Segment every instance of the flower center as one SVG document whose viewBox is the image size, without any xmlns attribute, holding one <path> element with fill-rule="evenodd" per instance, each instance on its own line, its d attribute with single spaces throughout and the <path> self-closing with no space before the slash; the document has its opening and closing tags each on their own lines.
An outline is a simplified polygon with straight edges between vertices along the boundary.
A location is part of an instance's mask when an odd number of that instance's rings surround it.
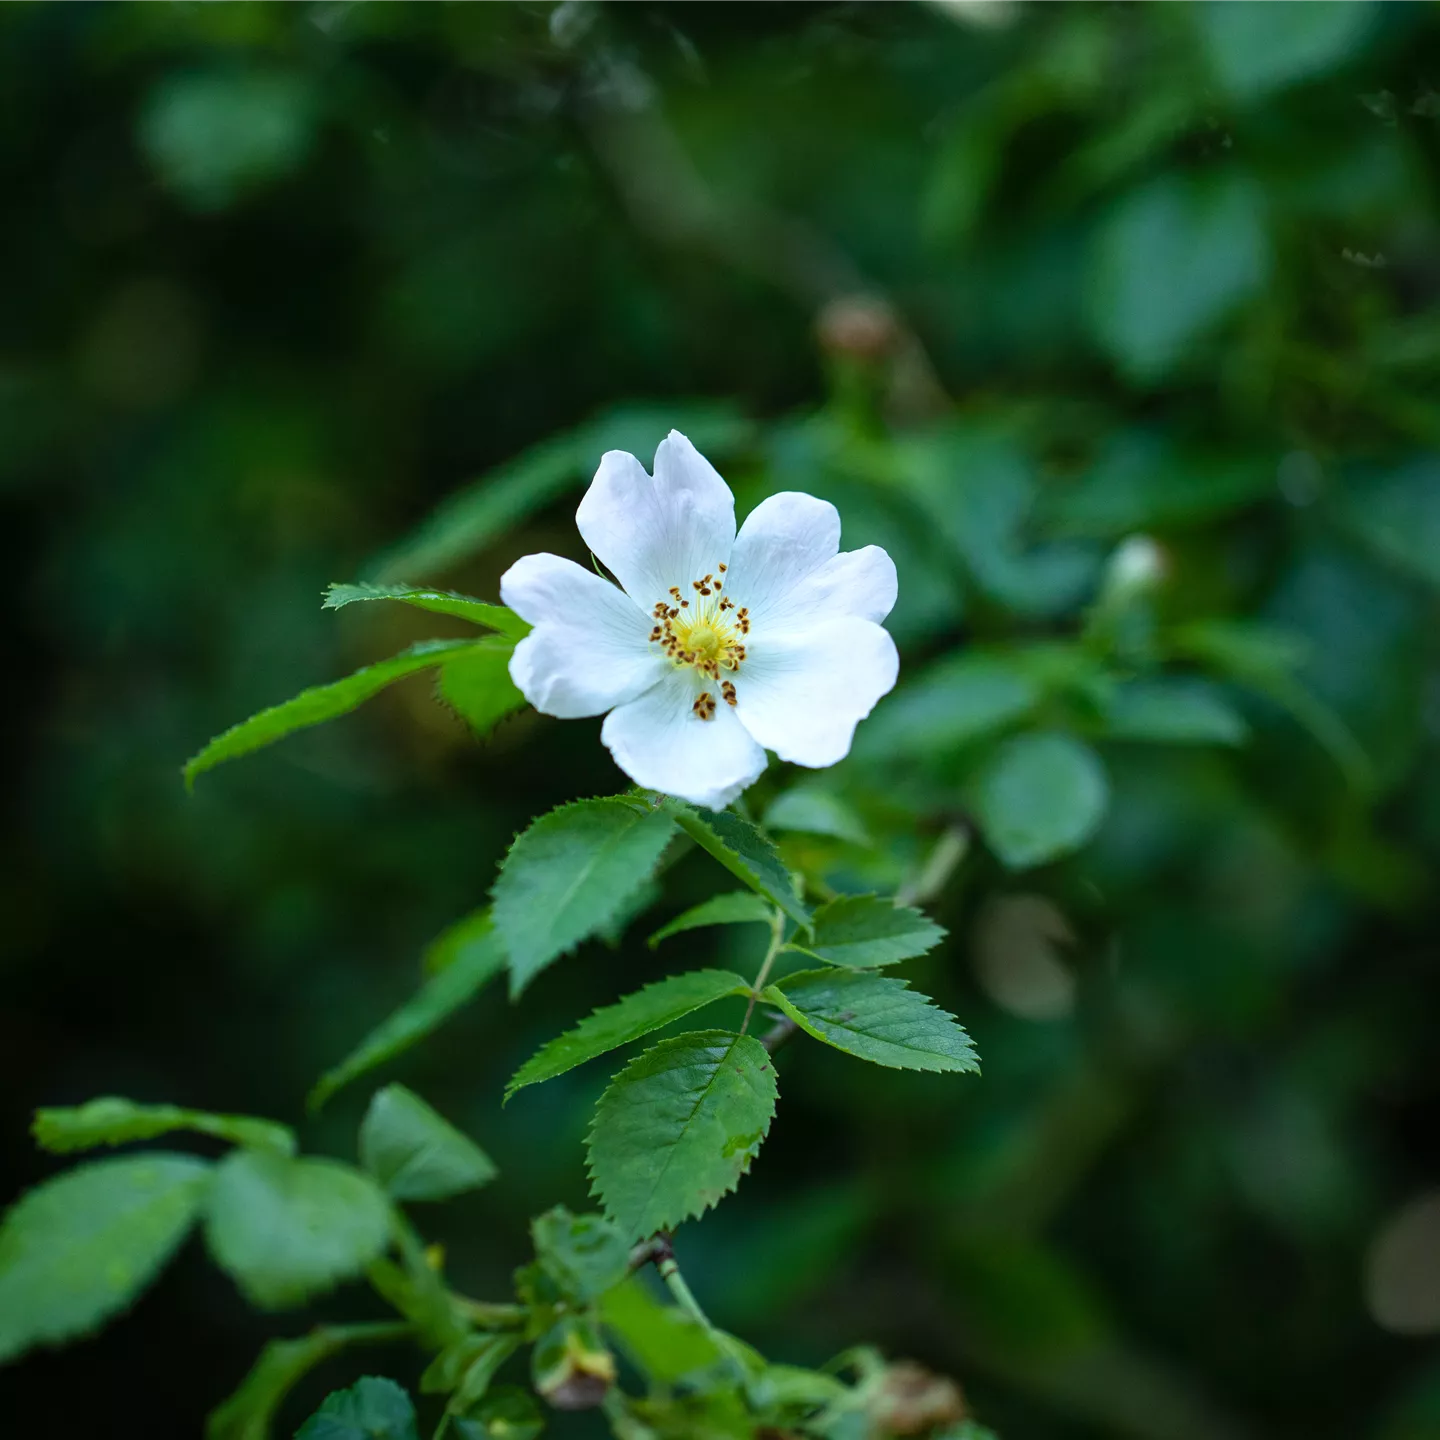
<svg viewBox="0 0 1440 1440">
<path fill-rule="evenodd" d="M 698 678 L 707 677 L 718 684 L 723 701 L 733 707 L 737 702 L 735 684 L 729 679 L 721 680 L 721 672 L 738 672 L 747 655 L 743 639 L 750 631 L 748 607 L 737 607 L 723 592 L 725 565 L 720 563 L 715 570 L 691 582 L 691 594 L 688 598 L 677 585 L 670 588 L 668 598 L 657 602 L 651 613 L 656 622 L 649 637 L 677 668 L 692 668 Z M 717 712 L 716 700 L 709 690 L 701 689 L 691 708 L 700 720 L 712 720 Z"/>
</svg>

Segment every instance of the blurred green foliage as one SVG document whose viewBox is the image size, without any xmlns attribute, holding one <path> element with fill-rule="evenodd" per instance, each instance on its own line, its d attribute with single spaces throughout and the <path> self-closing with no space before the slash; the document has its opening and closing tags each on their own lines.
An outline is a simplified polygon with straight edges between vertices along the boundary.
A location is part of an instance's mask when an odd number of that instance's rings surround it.
<svg viewBox="0 0 1440 1440">
<path fill-rule="evenodd" d="M 719 1323 L 800 1364 L 862 1338 L 958 1376 L 998 1433 L 1025 1437 L 1317 1435 L 1416 1440 L 1439 1433 L 1440 1223 L 1419 1197 L 1437 1184 L 1433 869 L 1440 854 L 1435 587 L 1440 583 L 1437 17 L 1398 5 L 232 5 L 8 6 L 0 17 L 6 311 L 0 323 L 0 473 L 10 574 L 8 762 L 0 1125 L 6 1196 L 51 1170 L 25 1144 L 29 1109 L 110 1093 L 300 1121 L 307 1089 L 420 984 L 424 944 L 479 902 L 513 833 L 548 805 L 617 788 L 597 727 L 515 717 L 482 746 L 412 678 L 346 720 L 207 779 L 188 801 L 177 766 L 237 717 L 464 624 L 392 605 L 319 611 L 326 583 L 367 578 L 493 594 L 508 562 L 538 548 L 574 554 L 573 498 L 605 447 L 648 453 L 671 424 L 689 433 L 749 503 L 785 487 L 834 499 L 850 546 L 883 543 L 899 564 L 902 680 L 786 837 L 838 890 L 911 885 L 952 934 L 914 977 L 975 1035 L 986 1073 L 961 1089 L 807 1050 L 753 1176 L 718 1213 L 681 1234 L 687 1275 Z M 544 972 L 513 1011 L 493 991 L 394 1068 L 496 1159 L 504 1181 L 450 1207 L 450 1271 L 485 1294 L 528 1255 L 527 1218 L 559 1201 L 585 1209 L 582 1128 L 608 1072 L 583 1067 L 495 1108 L 506 1077 L 573 1018 L 665 972 L 665 950 L 750 973 L 749 926 L 687 932 L 651 954 L 644 925 Z M 192 1256 L 124 1323 L 90 1345 L 0 1372 L 6 1414 L 109 1393 L 143 1397 L 149 1434 L 190 1436 L 271 1332 Z M 364 1101 L 357 1089 L 312 1124 L 306 1146 L 344 1154 Z M 714 893 L 701 856 L 674 875 L 676 909 Z M 283 1412 L 296 1424 L 344 1374 L 330 1369 Z"/>
</svg>

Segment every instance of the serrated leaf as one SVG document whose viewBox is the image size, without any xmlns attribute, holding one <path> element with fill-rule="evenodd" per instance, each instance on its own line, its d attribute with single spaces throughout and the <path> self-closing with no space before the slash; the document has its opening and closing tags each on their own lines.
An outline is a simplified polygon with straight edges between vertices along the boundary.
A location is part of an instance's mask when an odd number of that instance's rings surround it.
<svg viewBox="0 0 1440 1440">
<path fill-rule="evenodd" d="M 36 1111 L 31 1130 L 39 1146 L 54 1153 L 65 1153 L 102 1146 L 112 1146 L 150 1139 L 181 1129 L 210 1135 L 237 1145 L 273 1150 L 288 1155 L 296 1152 L 296 1139 L 292 1129 L 276 1122 L 253 1117 L 216 1114 L 162 1104 L 143 1104 L 119 1097 L 98 1097 L 78 1107 L 43 1108 Z"/>
<path fill-rule="evenodd" d="M 763 1046 L 752 1036 L 716 1030 L 694 1032 L 658 1043 L 625 1067 L 600 1099 L 586 1144 L 594 1191 L 629 1238 L 638 1239 L 702 1213 L 734 1188 L 753 1160 L 773 1118 L 777 1095 L 774 1069 Z"/>
<path fill-rule="evenodd" d="M 313 1369 L 357 1338 L 357 1327 L 319 1327 L 299 1338 L 267 1342 L 250 1371 L 231 1395 L 211 1412 L 206 1423 L 206 1440 L 270 1440 L 272 1421 L 292 1389 Z M 383 1331 L 389 1327 L 382 1325 L 373 1328 Z"/>
<path fill-rule="evenodd" d="M 417 1440 L 416 1416 L 413 1404 L 404 1389 L 387 1378 L 366 1376 L 347 1389 L 332 1393 L 296 1433 L 295 1440 Z"/>
<path fill-rule="evenodd" d="M 971 805 L 986 840 L 1007 868 L 1022 869 L 1048 862 L 1080 847 L 1095 833 L 1108 807 L 1109 787 L 1104 768 L 1093 750 L 1075 737 L 1063 733 L 1029 732 L 1016 736 L 999 746 L 974 778 L 969 791 Z"/>
<path fill-rule="evenodd" d="M 623 1233 L 606 1217 L 596 1214 L 573 1215 L 565 1206 L 557 1206 L 531 1221 L 531 1233 L 538 1261 L 567 1299 L 584 1304 L 597 1298 L 625 1279 L 629 1272 L 630 1245 Z"/>
<path fill-rule="evenodd" d="M 184 765 L 186 787 L 192 787 L 197 776 L 221 763 L 249 754 L 300 730 L 334 719 L 357 708 L 362 702 L 403 677 L 434 666 L 450 657 L 462 654 L 478 641 L 424 641 L 386 660 L 366 667 L 334 683 L 308 688 L 291 699 L 260 712 L 217 736 Z"/>
<path fill-rule="evenodd" d="M 362 1164 L 395 1200 L 439 1200 L 485 1185 L 499 1173 L 491 1160 L 476 1144 L 437 1113 L 430 1105 L 403 1085 L 393 1083 L 374 1094 L 359 1131 L 359 1152 Z"/>
<path fill-rule="evenodd" d="M 669 814 L 614 797 L 573 802 L 542 816 L 518 837 L 505 859 L 492 891 L 494 921 L 509 954 L 512 999 L 552 961 L 610 923 L 651 875 L 675 827 Z"/>
<path fill-rule="evenodd" d="M 504 970 L 507 958 L 504 946 L 485 912 L 476 912 L 445 933 L 427 952 L 427 963 L 440 966 L 419 991 L 368 1035 L 344 1060 L 320 1077 L 307 1102 L 311 1110 L 317 1109 L 340 1088 L 409 1049 L 469 1002 L 481 988 Z"/>
<path fill-rule="evenodd" d="M 874 895 L 838 897 L 815 911 L 812 938 L 788 947 L 835 965 L 863 968 L 881 967 L 926 953 L 943 940 L 947 932 L 920 911 Z"/>
<path fill-rule="evenodd" d="M 93 1331 L 137 1298 L 183 1241 L 196 1216 L 212 1171 L 209 1163 L 188 1155 L 154 1153 L 103 1159 L 79 1166 L 27 1192 L 9 1209 L 0 1225 L 0 1361 L 10 1359 L 35 1345 L 66 1341 Z"/>
<path fill-rule="evenodd" d="M 601 454 L 615 448 L 637 455 L 650 455 L 672 427 L 680 429 L 705 454 L 716 459 L 749 436 L 750 426 L 728 408 L 700 401 L 668 401 L 661 405 L 630 404 L 600 413 L 569 433 L 551 436 L 448 497 L 419 527 L 379 558 L 371 569 L 379 577 L 435 574 L 482 549 L 515 523 L 545 507 L 557 496 L 589 479 Z"/>
<path fill-rule="evenodd" d="M 956 1020 L 923 995 L 908 988 L 906 981 L 864 970 L 825 970 L 800 971 L 767 988 L 762 998 L 778 1006 L 805 1031 L 820 1040 L 857 1057 L 892 1068 L 956 1072 L 978 1072 L 978 1058 L 969 1037 Z"/>
<path fill-rule="evenodd" d="M 809 913 L 796 896 L 791 878 L 772 842 L 752 824 L 733 814 L 694 807 L 672 797 L 665 797 L 660 805 L 697 844 L 745 884 L 777 906 L 801 926 L 809 926 Z"/>
<path fill-rule="evenodd" d="M 822 835 L 864 846 L 872 843 L 862 822 L 852 809 L 836 796 L 825 790 L 801 785 L 784 792 L 768 808 L 764 817 L 764 826 L 773 830 Z"/>
<path fill-rule="evenodd" d="M 754 922 L 770 923 L 773 913 L 771 905 L 761 896 L 750 890 L 717 895 L 683 912 L 649 937 L 647 944 L 652 949 L 656 948 L 663 940 L 692 929 L 718 925 Z"/>
<path fill-rule="evenodd" d="M 607 1052 L 632 1041 L 724 997 L 749 993 L 748 982 L 734 973 L 715 970 L 703 970 L 676 975 L 654 983 L 609 1006 L 602 1007 L 566 1033 L 545 1045 L 516 1073 L 506 1088 L 506 1100 L 521 1088 L 549 1080 Z"/>
<path fill-rule="evenodd" d="M 235 1151 L 216 1167 L 207 1205 L 206 1235 L 211 1254 L 254 1304 L 265 1309 L 296 1305 L 359 1272 L 385 1248 L 390 1234 L 390 1207 L 383 1193 L 366 1174 L 338 1162 L 316 1158 L 293 1159 L 258 1151 Z"/>
<path fill-rule="evenodd" d="M 477 642 L 471 650 L 448 661 L 441 667 L 439 688 L 440 698 L 463 719 L 478 738 L 487 735 L 502 718 L 526 705 L 524 697 L 510 678 L 509 663 L 515 645 L 509 641 Z"/>
<path fill-rule="evenodd" d="M 330 584 L 325 593 L 322 609 L 338 609 L 355 602 L 382 600 L 395 600 L 429 612 L 451 615 L 497 631 L 513 640 L 519 640 L 529 633 L 530 626 L 506 606 L 481 601 L 457 592 L 395 584 L 354 583 L 350 584 Z"/>
</svg>

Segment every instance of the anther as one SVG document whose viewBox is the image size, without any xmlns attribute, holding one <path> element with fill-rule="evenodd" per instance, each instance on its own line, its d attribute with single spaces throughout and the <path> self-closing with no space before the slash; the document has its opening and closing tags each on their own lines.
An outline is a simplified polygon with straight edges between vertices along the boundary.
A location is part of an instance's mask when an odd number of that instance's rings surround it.
<svg viewBox="0 0 1440 1440">
<path fill-rule="evenodd" d="M 689 607 L 689 600 L 681 600 L 680 605 L 682 609 Z"/>
<path fill-rule="evenodd" d="M 726 703 L 732 707 L 737 704 L 736 690 L 734 684 L 729 681 L 725 681 L 722 685 L 722 695 Z"/>
<path fill-rule="evenodd" d="M 727 564 L 721 562 L 718 566 L 718 571 L 722 573 L 726 572 L 728 568 Z"/>
</svg>

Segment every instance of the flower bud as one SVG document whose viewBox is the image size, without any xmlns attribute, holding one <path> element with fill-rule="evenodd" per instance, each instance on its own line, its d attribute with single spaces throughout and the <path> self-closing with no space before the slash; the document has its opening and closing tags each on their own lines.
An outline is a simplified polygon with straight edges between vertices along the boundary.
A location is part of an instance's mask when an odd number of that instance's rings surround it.
<svg viewBox="0 0 1440 1440">
<path fill-rule="evenodd" d="M 537 1342 L 533 1354 L 532 1367 L 535 1390 L 553 1408 L 559 1410 L 579 1410 L 595 1408 L 601 1404 L 616 1378 L 615 1358 L 604 1345 L 594 1327 L 584 1321 L 567 1318 L 556 1324 Z"/>
</svg>

